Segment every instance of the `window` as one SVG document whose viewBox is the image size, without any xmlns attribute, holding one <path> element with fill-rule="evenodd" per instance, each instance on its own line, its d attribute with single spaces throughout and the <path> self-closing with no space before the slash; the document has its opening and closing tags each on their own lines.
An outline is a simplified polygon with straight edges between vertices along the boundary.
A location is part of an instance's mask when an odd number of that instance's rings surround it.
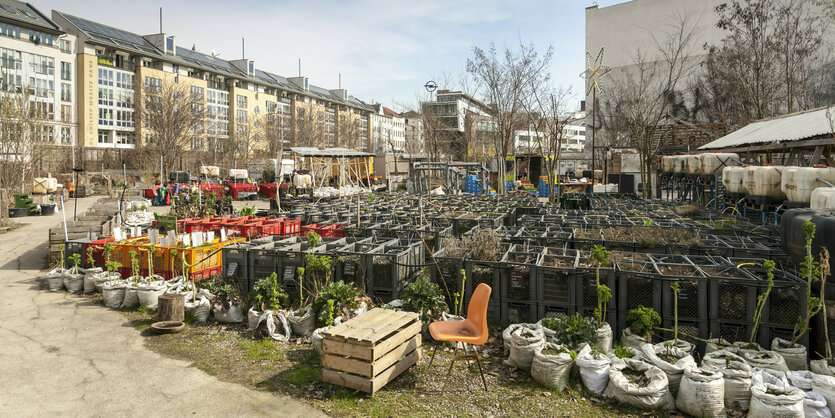
<svg viewBox="0 0 835 418">
<path fill-rule="evenodd" d="M 64 101 L 71 101 L 71 85 L 66 83 L 62 83 L 61 86 L 61 100 Z"/>
<path fill-rule="evenodd" d="M 246 123 L 247 121 L 247 112 L 244 110 L 237 110 L 236 114 L 236 118 L 238 123 Z"/>
<path fill-rule="evenodd" d="M 245 125 L 237 125 L 237 135 L 242 137 L 246 137 L 247 133 L 247 126 Z"/>
<path fill-rule="evenodd" d="M 195 86 L 191 86 L 191 96 L 193 100 L 198 100 L 203 101 L 204 97 L 204 89 L 201 87 Z"/>
<path fill-rule="evenodd" d="M 247 96 L 237 95 L 236 98 L 236 105 L 238 108 L 245 109 L 247 108 Z"/>
<path fill-rule="evenodd" d="M 2 23 L 0 26 L 0 32 L 3 36 L 12 37 L 10 38 L 20 39 L 20 34 L 21 30 L 19 26 L 15 26 L 10 24 Z"/>
<path fill-rule="evenodd" d="M 109 134 L 109 131 L 105 131 L 99 130 L 98 133 L 98 143 L 101 144 L 107 144 L 112 143 L 112 141 Z"/>
<path fill-rule="evenodd" d="M 63 39 L 59 39 L 59 48 L 62 52 L 67 53 L 71 53 L 71 42 L 68 40 Z"/>
<path fill-rule="evenodd" d="M 114 126 L 114 114 L 112 109 L 100 108 L 98 109 L 99 119 L 99 126 Z"/>
<path fill-rule="evenodd" d="M 152 93 L 157 94 L 161 93 L 161 79 L 150 77 L 145 77 L 145 88 L 148 93 Z"/>
<path fill-rule="evenodd" d="M 116 143 L 119 144 L 126 145 L 130 145 L 135 144 L 135 140 L 133 134 L 129 132 L 117 132 L 115 133 L 116 137 Z"/>
<path fill-rule="evenodd" d="M 204 148 L 204 139 L 202 138 L 193 138 L 192 141 L 192 150 L 203 150 Z"/>
<path fill-rule="evenodd" d="M 276 102 L 267 101 L 266 104 L 266 111 L 268 114 L 271 113 L 275 113 L 277 109 L 277 105 Z"/>
<path fill-rule="evenodd" d="M 61 112 L 60 116 L 62 122 L 72 122 L 72 107 L 69 105 L 61 105 L 60 112 Z"/>
<path fill-rule="evenodd" d="M 305 116 L 305 109 L 303 108 L 297 108 L 297 117 L 300 118 L 304 118 Z"/>
<path fill-rule="evenodd" d="M 71 64 L 66 62 L 61 62 L 61 79 L 66 80 L 71 80 Z"/>
<path fill-rule="evenodd" d="M 70 144 L 72 143 L 71 132 L 71 128 L 67 127 L 61 127 L 61 143 L 64 144 Z"/>
</svg>

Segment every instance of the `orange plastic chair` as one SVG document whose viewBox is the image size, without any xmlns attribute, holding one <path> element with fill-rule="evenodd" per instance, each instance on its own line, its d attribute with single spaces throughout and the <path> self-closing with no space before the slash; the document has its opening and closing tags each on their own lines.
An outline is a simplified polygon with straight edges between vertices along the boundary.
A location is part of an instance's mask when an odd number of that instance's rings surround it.
<svg viewBox="0 0 835 418">
<path fill-rule="evenodd" d="M 448 371 L 447 376 L 451 375 L 455 361 L 463 359 L 469 361 L 474 359 L 478 364 L 480 374 L 486 391 L 488 390 L 482 367 L 476 347 L 484 344 L 488 340 L 487 311 L 490 295 L 492 291 L 491 286 L 481 282 L 477 287 L 470 298 L 467 318 L 463 321 L 439 321 L 431 323 L 428 328 L 431 335 L 436 342 L 452 341 L 474 345 L 474 354 L 458 355 L 458 344 L 456 344 L 454 355 Z M 439 344 L 436 344 L 429 366 L 431 368 Z"/>
</svg>

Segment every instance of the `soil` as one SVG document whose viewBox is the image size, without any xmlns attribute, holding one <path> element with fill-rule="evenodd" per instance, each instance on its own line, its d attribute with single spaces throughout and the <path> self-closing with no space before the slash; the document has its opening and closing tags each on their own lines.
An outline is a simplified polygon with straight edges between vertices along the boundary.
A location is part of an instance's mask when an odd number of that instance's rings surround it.
<svg viewBox="0 0 835 418">
<path fill-rule="evenodd" d="M 574 263 L 574 258 L 569 257 L 555 256 L 544 256 L 542 266 L 555 267 L 559 267 L 568 268 L 573 267 Z"/>
<path fill-rule="evenodd" d="M 662 354 L 656 356 L 658 357 L 658 358 L 667 362 L 671 364 L 676 364 L 676 363 L 679 359 L 679 358 L 672 355 Z"/>
<path fill-rule="evenodd" d="M 622 368 L 622 373 L 627 380 L 631 383 L 639 387 L 644 387 L 648 385 L 650 381 L 646 376 L 644 372 L 637 371 L 628 367 Z"/>
<path fill-rule="evenodd" d="M 682 277 L 689 277 L 695 275 L 695 270 L 691 267 L 686 266 L 682 265 L 663 265 L 658 267 L 663 276 Z"/>
<path fill-rule="evenodd" d="M 651 260 L 648 255 L 644 253 L 640 253 L 626 252 L 617 251 L 613 253 L 612 258 L 615 260 L 634 260 L 647 262 Z"/>
<path fill-rule="evenodd" d="M 512 263 L 527 264 L 534 264 L 536 261 L 535 257 L 527 254 L 517 253 L 509 256 L 507 261 Z"/>
<path fill-rule="evenodd" d="M 708 276 L 712 277 L 735 278 L 739 278 L 740 276 L 726 268 L 725 269 L 716 267 L 700 267 L 702 271 L 704 271 Z"/>
</svg>

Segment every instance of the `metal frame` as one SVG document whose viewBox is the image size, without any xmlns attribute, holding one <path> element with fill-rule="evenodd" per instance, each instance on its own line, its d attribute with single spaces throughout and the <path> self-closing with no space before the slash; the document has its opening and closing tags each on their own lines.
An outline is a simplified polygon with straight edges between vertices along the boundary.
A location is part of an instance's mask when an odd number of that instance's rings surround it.
<svg viewBox="0 0 835 418">
<path fill-rule="evenodd" d="M 453 341 L 456 343 L 455 347 L 455 351 L 447 373 L 447 379 L 444 384 L 444 391 L 448 382 L 448 377 L 451 376 L 453 367 L 456 360 L 465 360 L 469 363 L 470 360 L 476 360 L 485 390 L 488 391 L 486 380 L 480 360 L 477 348 L 478 346 L 472 345 L 474 352 L 461 355 L 458 354 L 458 341 Z M 438 348 L 441 344 L 441 342 L 436 340 L 436 342 L 428 369 L 431 368 Z M 465 347 L 465 351 L 466 351 L 466 344 Z"/>
</svg>

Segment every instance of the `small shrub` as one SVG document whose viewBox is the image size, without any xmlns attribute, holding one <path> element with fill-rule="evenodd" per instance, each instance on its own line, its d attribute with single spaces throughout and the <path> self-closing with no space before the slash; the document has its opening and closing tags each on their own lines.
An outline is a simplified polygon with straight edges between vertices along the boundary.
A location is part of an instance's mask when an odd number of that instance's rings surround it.
<svg viewBox="0 0 835 418">
<path fill-rule="evenodd" d="M 559 319 L 555 319 L 555 323 L 552 323 L 555 333 L 554 338 L 560 343 L 575 351 L 583 342 L 593 346 L 598 342 L 597 328 L 595 322 L 592 318 L 588 318 L 581 316 L 578 312 L 575 315 Z"/>
<path fill-rule="evenodd" d="M 277 275 L 274 271 L 271 275 L 256 282 L 250 295 L 251 302 L 261 311 L 268 310 L 272 310 L 276 311 L 287 304 L 288 296 L 277 282 Z"/>
<path fill-rule="evenodd" d="M 424 278 L 419 278 L 406 286 L 401 297 L 404 309 L 415 312 L 420 314 L 421 321 L 427 323 L 435 319 L 439 318 L 442 312 L 446 311 L 447 307 L 440 288 L 437 284 L 431 282 Z"/>
<path fill-rule="evenodd" d="M 618 343 L 613 346 L 615 356 L 621 359 L 628 358 L 632 358 L 636 354 L 633 348 L 625 346 L 619 343 Z"/>
<path fill-rule="evenodd" d="M 638 308 L 633 309 L 628 312 L 627 319 L 631 331 L 636 335 L 643 336 L 647 339 L 647 342 L 651 341 L 652 334 L 657 326 L 661 324 L 661 319 L 659 314 L 655 310 L 639 305 Z"/>
<path fill-rule="evenodd" d="M 317 316 L 317 322 L 320 326 L 333 325 L 333 319 L 339 312 L 345 316 L 350 315 L 351 311 L 356 307 L 357 290 L 352 286 L 340 280 L 326 285 L 320 289 L 318 295 L 313 303 L 313 309 Z"/>
</svg>

